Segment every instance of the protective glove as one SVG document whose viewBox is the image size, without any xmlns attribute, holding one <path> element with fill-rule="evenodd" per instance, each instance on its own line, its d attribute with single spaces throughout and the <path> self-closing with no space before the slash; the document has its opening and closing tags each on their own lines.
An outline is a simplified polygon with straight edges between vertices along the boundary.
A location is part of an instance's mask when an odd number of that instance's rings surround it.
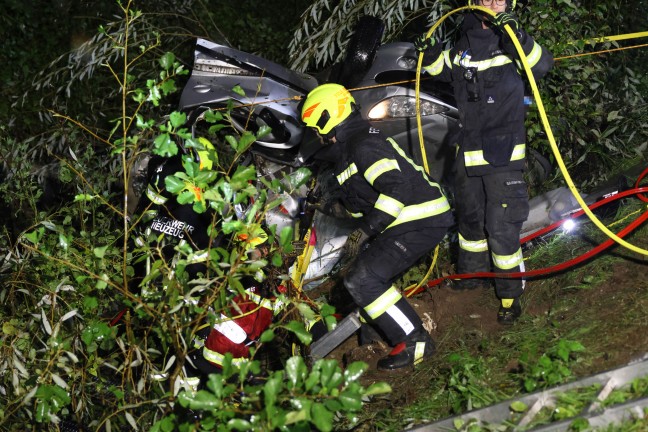
<svg viewBox="0 0 648 432">
<path fill-rule="evenodd" d="M 346 219 L 352 217 L 341 202 L 337 200 L 333 201 L 320 201 L 312 203 L 306 203 L 306 210 L 315 210 L 319 211 L 324 214 L 330 216 L 340 219 Z"/>
<path fill-rule="evenodd" d="M 427 33 L 423 33 L 415 39 L 413 43 L 418 52 L 423 52 L 437 45 L 435 37 L 427 37 Z"/>
<path fill-rule="evenodd" d="M 432 62 L 438 58 L 442 51 L 442 46 L 438 43 L 434 37 L 428 37 L 425 32 L 415 39 L 413 43 L 416 50 L 424 54 L 424 62 Z"/>
<path fill-rule="evenodd" d="M 370 237 L 363 229 L 359 228 L 351 233 L 348 237 L 346 242 L 344 246 L 344 252 L 347 257 L 351 258 L 357 256 Z"/>
<path fill-rule="evenodd" d="M 517 37 L 520 44 L 524 46 L 527 36 L 516 17 L 508 12 L 503 12 L 496 14 L 492 19 L 492 23 L 502 32 L 502 47 L 507 54 L 517 57 L 518 54 L 514 43 L 511 39 L 509 34 L 505 31 L 505 26 L 508 25 Z"/>
<path fill-rule="evenodd" d="M 509 13 L 505 12 L 501 12 L 496 14 L 495 16 L 491 18 L 491 22 L 504 34 L 507 34 L 504 26 L 508 24 L 515 34 L 521 29 L 519 22 L 515 16 Z"/>
</svg>

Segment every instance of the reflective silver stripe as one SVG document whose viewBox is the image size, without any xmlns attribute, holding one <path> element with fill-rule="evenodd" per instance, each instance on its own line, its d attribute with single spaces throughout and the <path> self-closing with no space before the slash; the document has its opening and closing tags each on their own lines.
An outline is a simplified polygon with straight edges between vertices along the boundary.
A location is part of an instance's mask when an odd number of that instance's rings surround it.
<svg viewBox="0 0 648 432">
<path fill-rule="evenodd" d="M 373 186 L 376 179 L 381 175 L 387 172 L 395 169 L 400 171 L 400 169 L 397 161 L 393 159 L 383 159 L 378 161 L 371 166 L 365 171 L 364 176 L 367 181 Z"/>
<path fill-rule="evenodd" d="M 225 315 L 221 313 L 220 319 L 221 321 L 214 324 L 213 328 L 219 332 L 228 339 L 234 343 L 239 344 L 245 341 L 247 337 L 247 334 L 244 329 L 230 318 Z"/>
<path fill-rule="evenodd" d="M 424 356 L 426 342 L 417 342 L 415 347 L 414 360 L 414 365 L 418 364 L 419 363 L 423 360 L 423 354 Z"/>
<path fill-rule="evenodd" d="M 347 181 L 350 177 L 358 172 L 357 166 L 356 166 L 354 162 L 347 167 L 344 171 L 337 175 L 337 179 L 340 185 Z"/>
<path fill-rule="evenodd" d="M 406 335 L 411 333 L 414 329 L 414 325 L 400 309 L 395 305 L 393 305 L 386 309 L 386 314 L 388 315 L 399 325 Z"/>
<path fill-rule="evenodd" d="M 370 318 L 375 319 L 385 313 L 387 309 L 396 304 L 402 297 L 398 290 L 397 290 L 392 286 L 384 293 L 370 304 L 364 308 L 364 309 Z"/>
<path fill-rule="evenodd" d="M 443 196 L 434 200 L 414 205 L 407 206 L 402 209 L 395 221 L 390 224 L 387 228 L 389 228 L 404 223 L 422 219 L 438 215 L 450 210 L 450 206 L 445 196 Z"/>
<path fill-rule="evenodd" d="M 476 151 L 468 151 L 464 153 L 465 166 L 479 166 L 488 165 L 488 163 L 485 159 L 482 150 L 478 150 Z M 511 162 L 521 160 L 525 158 L 526 154 L 526 144 L 519 144 L 514 147 L 510 160 Z"/>
<path fill-rule="evenodd" d="M 466 251 L 473 252 L 484 252 L 488 250 L 488 244 L 486 239 L 480 240 L 475 241 L 467 240 L 459 233 L 459 245 L 461 249 Z"/>
<path fill-rule="evenodd" d="M 444 51 L 433 63 L 427 66 L 423 67 L 426 72 L 433 76 L 439 75 L 442 71 L 444 66 L 444 62 L 446 62 L 446 58 L 448 55 L 448 51 Z"/>
<path fill-rule="evenodd" d="M 494 57 L 490 59 L 478 61 L 471 61 L 464 58 L 465 67 L 476 67 L 478 71 L 483 71 L 489 69 L 493 67 L 500 67 L 513 62 L 510 57 L 503 54 Z M 461 56 L 457 54 L 453 60 L 453 64 L 457 66 L 461 66 L 460 65 Z"/>
<path fill-rule="evenodd" d="M 218 352 L 208 349 L 206 346 L 203 350 L 203 357 L 207 360 L 220 366 L 222 366 L 224 361 L 224 355 Z M 246 358 L 232 358 L 232 364 L 236 366 L 240 366 L 249 360 Z"/>
<path fill-rule="evenodd" d="M 520 247 L 514 254 L 510 255 L 499 255 L 492 253 L 493 262 L 496 267 L 503 270 L 509 270 L 519 266 L 523 263 L 523 255 Z"/>
<path fill-rule="evenodd" d="M 149 185 L 146 190 L 146 194 L 150 201 L 157 205 L 161 205 L 164 204 L 167 200 L 166 198 L 160 195 L 154 190 L 153 189 L 151 185 Z"/>
<path fill-rule="evenodd" d="M 408 155 L 404 152 L 392 138 L 386 138 L 390 143 L 396 152 L 408 162 L 416 171 L 420 173 L 430 186 L 435 187 L 442 193 L 440 186 L 436 183 L 431 181 L 425 172 L 424 168 L 412 161 Z"/>
<path fill-rule="evenodd" d="M 395 199 L 390 197 L 383 194 L 380 194 L 374 205 L 375 208 L 380 210 L 386 213 L 395 218 L 397 218 L 401 212 L 404 206 L 404 204 Z"/>
</svg>

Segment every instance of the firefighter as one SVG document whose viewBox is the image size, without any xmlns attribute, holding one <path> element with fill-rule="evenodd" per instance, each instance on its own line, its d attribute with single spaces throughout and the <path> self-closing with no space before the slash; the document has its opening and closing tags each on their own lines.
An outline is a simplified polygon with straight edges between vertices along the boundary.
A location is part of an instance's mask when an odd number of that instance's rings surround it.
<svg viewBox="0 0 648 432">
<path fill-rule="evenodd" d="M 434 354 L 435 346 L 430 334 L 423 328 L 421 318 L 393 284 L 394 280 L 440 242 L 453 222 L 449 204 L 439 185 L 429 178 L 421 167 L 415 164 L 394 140 L 385 136 L 361 117 L 350 92 L 343 86 L 336 84 L 325 84 L 317 87 L 308 94 L 302 109 L 302 121 L 316 131 L 326 145 L 321 151 L 334 156 L 334 174 L 341 191 L 341 201 L 348 213 L 359 217 L 359 227 L 349 235 L 344 247 L 347 255 L 355 258 L 344 278 L 344 285 L 360 309 L 361 315 L 367 323 L 375 327 L 394 349 L 389 354 L 377 363 L 378 369 L 391 370 L 413 365 Z"/>
<path fill-rule="evenodd" d="M 224 238 L 220 235 L 210 235 L 210 228 L 219 222 L 219 215 L 210 208 L 201 213 L 194 210 L 192 204 L 181 204 L 165 187 L 167 177 L 184 171 L 183 164 L 188 158 L 199 164 L 199 169 L 211 169 L 211 161 L 208 156 L 208 149 L 198 151 L 183 149 L 183 153 L 170 158 L 152 157 L 149 162 L 148 184 L 138 203 L 135 214 L 142 219 L 132 246 L 144 247 L 146 238 L 158 247 L 150 248 L 148 253 L 135 260 L 135 275 L 131 281 L 132 292 L 141 292 L 143 299 L 160 288 L 157 280 L 143 283 L 153 265 L 153 260 L 163 260 L 175 268 L 178 256 L 176 251 L 188 245 L 194 253 L 188 257 L 184 272 L 174 272 L 174 277 L 182 277 L 189 281 L 207 272 L 205 251 L 223 244 Z M 245 291 L 235 295 L 226 310 L 217 313 L 213 323 L 206 322 L 197 332 L 187 357 L 189 361 L 185 366 L 180 380 L 181 384 L 195 390 L 204 383 L 209 373 L 220 372 L 226 354 L 232 354 L 232 364 L 240 365 L 249 359 L 251 347 L 255 346 L 259 337 L 271 324 L 275 316 L 283 310 L 283 303 L 272 296 L 266 284 L 252 277 L 241 277 L 241 284 Z M 229 240 L 237 244 L 250 258 L 259 259 L 267 248 L 267 232 L 258 224 L 249 224 L 244 230 L 234 233 Z M 160 380 L 168 379 L 166 373 L 153 377 Z"/>
<path fill-rule="evenodd" d="M 460 129 L 456 137 L 457 155 L 454 171 L 454 204 L 458 221 L 459 239 L 458 273 L 490 272 L 492 267 L 495 272 L 512 272 L 525 271 L 519 240 L 521 228 L 529 213 L 528 194 L 523 172 L 525 165 L 525 87 L 521 61 L 511 38 L 505 30 L 506 23 L 512 29 L 527 58 L 535 79 L 541 79 L 553 66 L 553 56 L 526 33 L 512 12 L 516 5 L 516 0 L 477 0 L 468 4 L 486 7 L 496 13 L 494 17 L 478 12 L 468 12 L 464 17 L 458 41 L 449 49 L 444 51 L 437 41 L 424 35 L 415 41 L 416 48 L 423 53 L 423 69 L 434 78 L 452 84 L 460 117 Z M 495 278 L 495 293 L 501 301 L 497 316 L 498 323 L 511 325 L 521 314 L 520 297 L 523 293 L 525 283 L 523 279 Z M 489 286 L 485 280 L 463 279 L 452 286 L 458 289 L 470 289 Z"/>
</svg>

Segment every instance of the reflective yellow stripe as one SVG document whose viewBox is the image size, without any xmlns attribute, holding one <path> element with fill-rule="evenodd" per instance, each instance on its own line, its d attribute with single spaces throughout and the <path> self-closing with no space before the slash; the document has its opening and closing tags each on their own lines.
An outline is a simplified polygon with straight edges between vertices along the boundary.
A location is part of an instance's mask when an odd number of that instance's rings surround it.
<svg viewBox="0 0 648 432">
<path fill-rule="evenodd" d="M 402 297 L 400 293 L 392 286 L 384 293 L 373 302 L 369 305 L 364 308 L 369 317 L 375 320 L 377 318 L 386 312 L 386 310 L 396 304 Z"/>
<path fill-rule="evenodd" d="M 398 145 L 392 138 L 386 138 L 390 143 L 396 152 L 412 166 L 416 171 L 420 173 L 430 186 L 435 187 L 442 193 L 440 186 L 436 183 L 430 180 L 430 179 L 425 172 L 424 168 L 414 162 L 410 158 Z"/>
<path fill-rule="evenodd" d="M 398 215 L 397 219 L 386 228 L 388 228 L 405 223 L 438 215 L 450 210 L 450 206 L 445 196 L 443 196 L 434 200 L 415 205 L 405 206 Z"/>
<path fill-rule="evenodd" d="M 509 270 L 519 266 L 519 265 L 523 263 L 523 257 L 521 247 L 514 254 L 505 256 L 492 253 L 493 262 L 496 267 L 503 270 Z"/>
<path fill-rule="evenodd" d="M 533 67 L 540 61 L 542 54 L 542 49 L 540 45 L 535 42 L 532 50 L 527 57 L 529 67 Z"/>
<path fill-rule="evenodd" d="M 484 252 L 488 250 L 488 245 L 486 239 L 480 240 L 475 241 L 467 240 L 459 233 L 459 245 L 461 249 L 466 251 L 473 252 Z"/>
<path fill-rule="evenodd" d="M 284 303 L 277 298 L 274 302 L 266 298 L 260 296 L 246 289 L 246 293 L 251 301 L 260 306 L 272 311 L 274 315 L 281 312 L 284 307 Z"/>
<path fill-rule="evenodd" d="M 433 76 L 439 75 L 442 71 L 445 63 L 449 60 L 448 51 L 444 51 L 433 63 L 427 66 L 423 67 L 426 72 Z"/>
<path fill-rule="evenodd" d="M 519 144 L 515 146 L 511 156 L 511 161 L 515 161 L 524 159 L 526 155 L 526 148 L 525 144 Z"/>
<path fill-rule="evenodd" d="M 380 210 L 386 213 L 395 218 L 397 218 L 403 209 L 404 204 L 393 198 L 387 196 L 383 194 L 380 194 L 374 205 L 375 208 Z"/>
<path fill-rule="evenodd" d="M 415 347 L 414 360 L 414 365 L 418 364 L 419 363 L 423 360 L 423 354 L 424 356 L 426 342 L 417 342 Z"/>
<path fill-rule="evenodd" d="M 350 177 L 358 172 L 357 166 L 353 163 L 352 162 L 341 174 L 337 175 L 337 179 L 340 185 L 347 181 Z"/>
<path fill-rule="evenodd" d="M 476 151 L 468 151 L 464 153 L 465 166 L 479 166 L 488 165 L 488 163 L 485 159 L 482 150 L 478 150 Z M 510 160 L 511 162 L 521 160 L 525 158 L 526 154 L 526 148 L 525 144 L 519 144 L 514 147 Z"/>
<path fill-rule="evenodd" d="M 378 161 L 372 165 L 365 171 L 364 176 L 367 181 L 373 186 L 376 179 L 381 175 L 387 172 L 395 169 L 400 171 L 400 169 L 397 161 L 393 159 L 383 159 Z"/>
<path fill-rule="evenodd" d="M 146 194 L 150 201 L 157 205 L 161 205 L 165 203 L 167 200 L 166 198 L 160 195 L 149 185 L 146 190 Z"/>
<path fill-rule="evenodd" d="M 493 67 L 500 67 L 513 62 L 508 56 L 502 54 L 494 57 L 490 59 L 479 61 L 471 61 L 464 59 L 465 67 L 475 67 L 479 71 L 483 71 L 489 69 Z M 452 63 L 457 66 L 460 66 L 461 55 L 456 55 Z"/>
<path fill-rule="evenodd" d="M 207 360 L 220 366 L 222 366 L 224 362 L 224 355 L 218 352 L 208 349 L 206 346 L 203 350 L 203 357 Z M 233 358 L 231 363 L 235 366 L 240 366 L 249 360 L 246 358 Z"/>
</svg>

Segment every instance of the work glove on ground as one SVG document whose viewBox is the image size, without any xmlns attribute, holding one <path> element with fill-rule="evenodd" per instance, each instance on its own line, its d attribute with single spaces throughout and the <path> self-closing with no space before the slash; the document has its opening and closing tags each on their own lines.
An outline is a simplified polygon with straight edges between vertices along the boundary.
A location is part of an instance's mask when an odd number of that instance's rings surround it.
<svg viewBox="0 0 648 432">
<path fill-rule="evenodd" d="M 424 54 L 424 64 L 432 62 L 438 58 L 441 53 L 443 49 L 440 43 L 433 37 L 428 37 L 426 33 L 423 33 L 413 41 L 416 50 Z"/>
<path fill-rule="evenodd" d="M 351 233 L 348 237 L 346 242 L 344 246 L 344 253 L 347 258 L 351 258 L 357 256 L 366 244 L 370 237 L 362 228 L 358 228 Z"/>
<path fill-rule="evenodd" d="M 518 54 L 515 45 L 507 31 L 505 30 L 505 26 L 508 25 L 516 36 L 520 44 L 524 45 L 527 38 L 527 34 L 522 28 L 519 22 L 515 16 L 506 12 L 496 14 L 490 21 L 495 25 L 502 34 L 502 49 L 508 54 L 517 57 Z"/>
</svg>

